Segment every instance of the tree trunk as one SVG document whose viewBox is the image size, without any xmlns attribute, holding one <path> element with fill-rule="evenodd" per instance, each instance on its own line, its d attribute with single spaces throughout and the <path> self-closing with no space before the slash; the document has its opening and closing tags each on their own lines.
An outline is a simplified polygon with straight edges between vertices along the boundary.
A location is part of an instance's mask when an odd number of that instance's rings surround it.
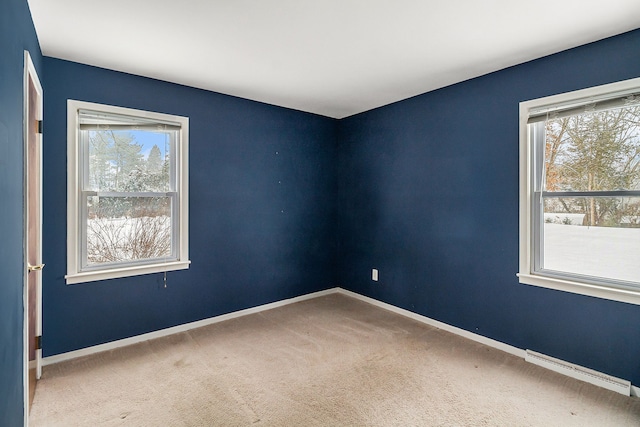
<svg viewBox="0 0 640 427">
<path fill-rule="evenodd" d="M 596 208 L 595 199 L 594 197 L 590 197 L 589 201 L 589 205 L 590 213 L 589 211 L 590 220 L 590 224 L 591 226 L 595 226 L 597 225 L 596 214 Z M 593 173 L 589 171 L 588 178 L 588 191 L 592 191 L 593 185 Z"/>
</svg>

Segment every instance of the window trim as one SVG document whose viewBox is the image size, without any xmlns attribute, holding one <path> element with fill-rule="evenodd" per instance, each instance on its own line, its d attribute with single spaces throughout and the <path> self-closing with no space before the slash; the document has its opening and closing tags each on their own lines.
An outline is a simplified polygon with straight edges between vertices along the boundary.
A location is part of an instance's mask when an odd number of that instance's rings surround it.
<svg viewBox="0 0 640 427">
<path fill-rule="evenodd" d="M 588 103 L 596 100 L 620 95 L 626 93 L 630 94 L 638 91 L 640 87 L 640 78 L 628 80 L 522 102 L 519 105 L 519 223 L 519 270 L 517 274 L 520 283 L 616 301 L 640 305 L 640 289 L 628 289 L 584 282 L 577 278 L 567 279 L 548 276 L 536 273 L 534 269 L 534 237 L 535 226 L 532 212 L 534 203 L 532 182 L 533 166 L 533 141 L 530 134 L 528 123 L 530 115 L 538 115 L 546 109 L 550 110 L 559 105 L 577 103 Z"/>
<path fill-rule="evenodd" d="M 68 99 L 67 104 L 67 273 L 65 277 L 67 284 L 73 284 L 153 273 L 188 269 L 190 264 L 188 253 L 188 199 L 188 173 L 189 119 L 185 117 Z M 178 200 L 178 246 L 177 260 L 156 262 L 147 264 L 139 264 L 108 266 L 101 268 L 93 267 L 89 270 L 82 272 L 79 257 L 81 250 L 80 236 L 82 235 L 80 228 L 83 223 L 80 211 L 81 189 L 78 172 L 82 164 L 80 145 L 78 113 L 81 109 L 169 122 L 180 123 L 180 134 L 176 168 Z"/>
</svg>

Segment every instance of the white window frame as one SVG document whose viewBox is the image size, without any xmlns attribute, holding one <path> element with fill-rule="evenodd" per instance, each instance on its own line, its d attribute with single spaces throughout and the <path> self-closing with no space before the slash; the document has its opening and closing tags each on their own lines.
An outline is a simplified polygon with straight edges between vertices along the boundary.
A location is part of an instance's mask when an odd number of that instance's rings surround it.
<svg viewBox="0 0 640 427">
<path fill-rule="evenodd" d="M 68 100 L 67 105 L 67 244 L 67 265 L 66 284 L 72 284 L 161 272 L 188 269 L 190 263 L 188 253 L 188 153 L 189 119 L 184 117 L 120 107 L 74 100 Z M 173 260 L 140 264 L 132 262 L 131 264 L 121 263 L 117 265 L 94 266 L 83 271 L 80 258 L 82 250 L 81 235 L 82 220 L 81 185 L 79 172 L 84 163 L 81 157 L 81 146 L 78 115 L 79 110 L 86 110 L 179 124 L 180 134 L 175 152 L 177 157 L 176 166 L 176 178 L 177 206 L 174 212 L 178 215 L 177 234 L 178 251 Z"/>
<path fill-rule="evenodd" d="M 588 283 L 575 278 L 567 279 L 542 275 L 535 272 L 534 263 L 534 243 L 536 228 L 534 221 L 533 209 L 536 204 L 534 200 L 533 178 L 534 160 L 534 144 L 528 123 L 529 117 L 544 111 L 551 112 L 555 109 L 569 107 L 573 105 L 584 105 L 606 99 L 640 92 L 640 78 L 629 80 L 523 102 L 520 103 L 519 125 L 520 163 L 519 234 L 519 271 L 518 275 L 520 283 L 569 292 L 617 301 L 640 305 L 640 288 L 633 289 L 609 286 L 605 283 Z"/>
</svg>

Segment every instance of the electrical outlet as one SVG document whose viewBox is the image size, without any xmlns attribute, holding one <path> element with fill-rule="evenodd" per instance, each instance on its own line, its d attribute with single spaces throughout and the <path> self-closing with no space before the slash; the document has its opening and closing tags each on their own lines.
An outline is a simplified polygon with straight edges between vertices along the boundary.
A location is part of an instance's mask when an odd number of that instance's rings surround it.
<svg viewBox="0 0 640 427">
<path fill-rule="evenodd" d="M 378 270 L 376 269 L 372 269 L 372 280 L 374 281 L 378 281 Z"/>
</svg>

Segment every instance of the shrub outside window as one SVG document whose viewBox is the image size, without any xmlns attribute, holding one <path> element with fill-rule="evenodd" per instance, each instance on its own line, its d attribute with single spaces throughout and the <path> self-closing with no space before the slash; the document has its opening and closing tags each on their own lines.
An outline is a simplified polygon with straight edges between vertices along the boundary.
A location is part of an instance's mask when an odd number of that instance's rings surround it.
<svg viewBox="0 0 640 427">
<path fill-rule="evenodd" d="M 618 83 L 521 103 L 520 108 L 521 131 L 520 216 L 520 282 L 626 302 L 640 304 L 640 178 L 640 78 Z"/>
<path fill-rule="evenodd" d="M 67 284 L 188 268 L 188 118 L 69 100 L 68 105 L 68 265 Z"/>
</svg>

